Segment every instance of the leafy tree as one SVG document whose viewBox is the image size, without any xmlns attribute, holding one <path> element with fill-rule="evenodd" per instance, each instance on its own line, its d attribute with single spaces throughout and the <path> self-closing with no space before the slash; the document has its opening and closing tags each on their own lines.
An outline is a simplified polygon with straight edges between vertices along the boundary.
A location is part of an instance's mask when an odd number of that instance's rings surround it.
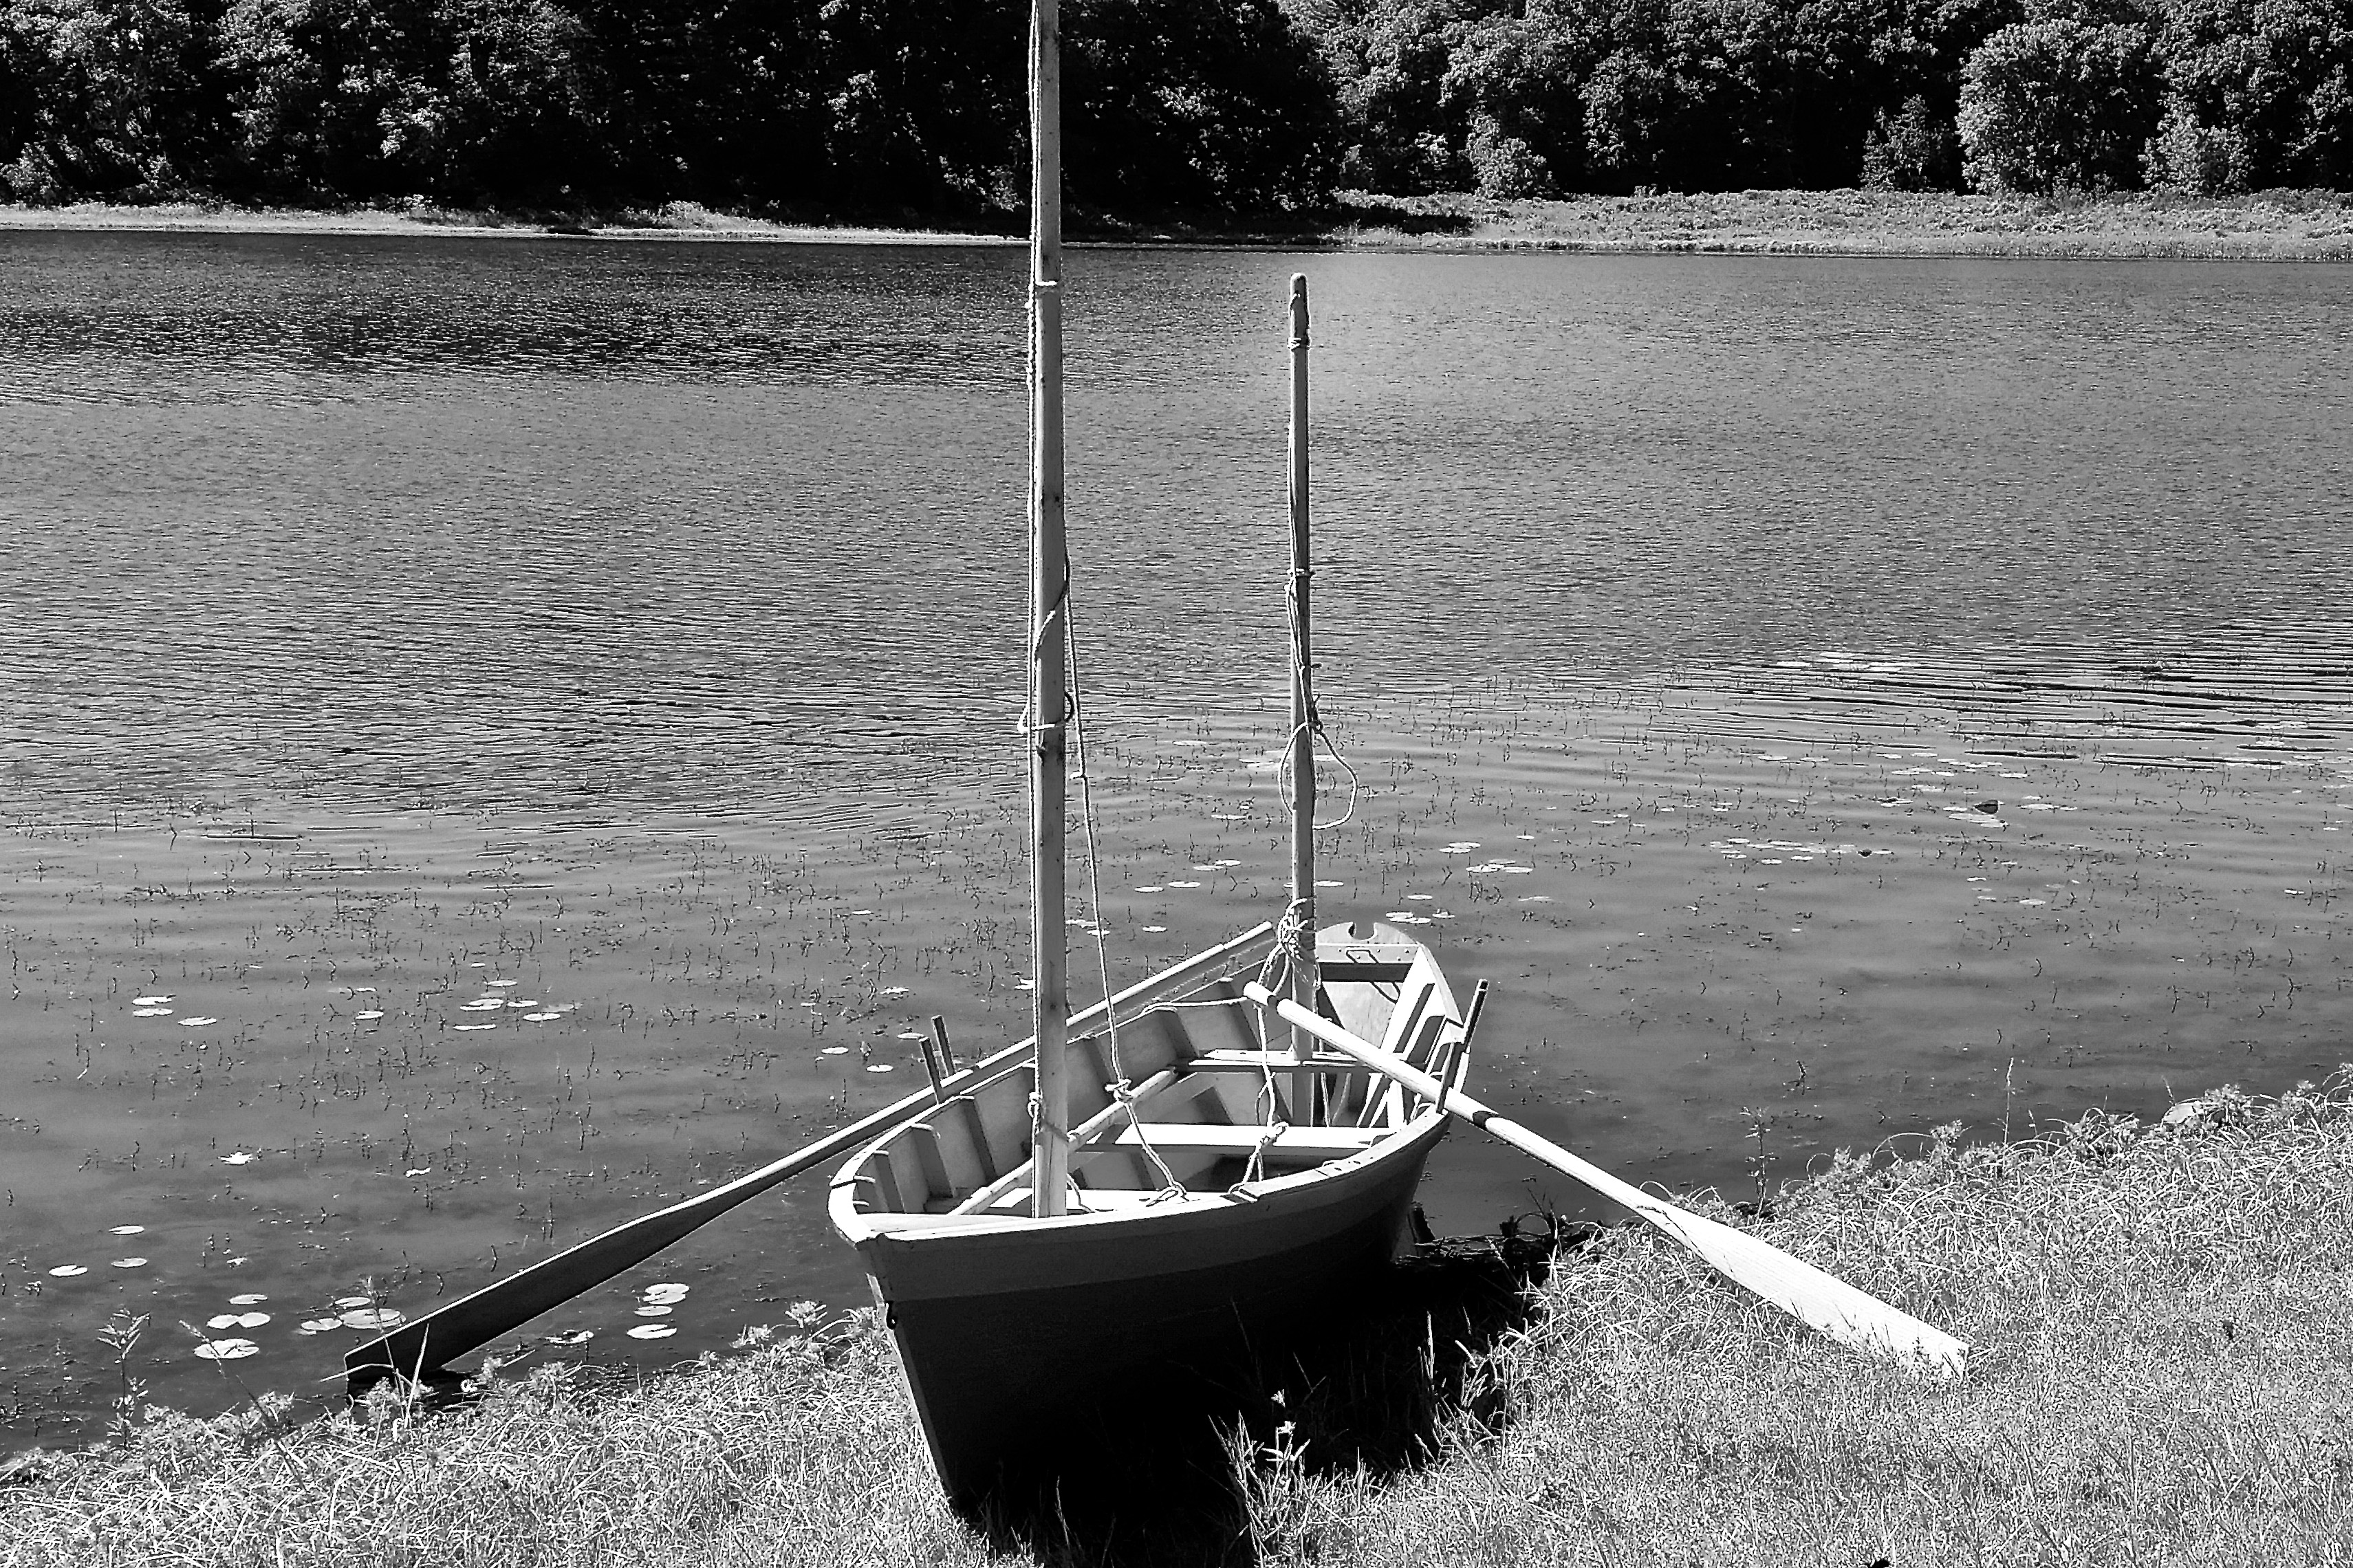
<svg viewBox="0 0 2353 1568">
<path fill-rule="evenodd" d="M 1609 44 L 1583 85 L 1588 179 L 1593 188 L 1621 190 L 1638 186 L 1701 190 L 1846 184 L 1853 182 L 1869 119 L 1867 94 L 1868 33 L 1863 16 L 1833 3 L 1794 7 L 1775 0 L 1619 0 L 1609 18 Z"/>
<path fill-rule="evenodd" d="M 27 142 L 34 137 L 37 121 L 36 91 L 47 67 L 46 51 L 37 48 L 29 37 L 18 28 L 18 6 L 14 0 L 0 0 L 0 198 L 13 194 L 9 171 L 23 159 Z"/>
<path fill-rule="evenodd" d="M 1375 3 L 1361 9 L 1333 14 L 1319 35 L 1328 66 L 1339 79 L 1339 100 L 1347 142 L 1338 176 L 1350 186 L 1408 195 L 1460 187 L 1466 176 L 1460 158 L 1461 127 L 1451 123 L 1445 86 L 1459 26 L 1472 16 L 1442 0 L 1401 0 L 1396 4 Z"/>
<path fill-rule="evenodd" d="M 2021 0 L 1883 0 L 1868 6 L 1862 16 L 1868 74 L 1868 143 L 1875 137 L 1890 144 L 1905 124 L 1913 99 L 1920 99 L 1925 112 L 1911 124 L 1933 136 L 1935 126 L 1951 127 L 1956 121 L 1965 62 L 1986 39 L 2003 27 L 2030 19 Z M 1946 188 L 1957 188 L 1960 177 L 1956 138 Z"/>
<path fill-rule="evenodd" d="M 2157 126 L 2158 69 L 2147 28 L 2138 24 L 2094 25 L 2066 18 L 2016 24 L 1997 32 L 1972 54 L 1965 69 L 1957 121 L 1967 178 L 1975 188 L 2043 194 L 2129 189 L 2140 183 L 2142 150 Z"/>
<path fill-rule="evenodd" d="M 2164 61 L 2164 118 L 2148 149 L 2148 173 L 2155 184 L 2204 193 L 2294 185 L 2345 187 L 2353 184 L 2353 13 L 2339 0 L 2166 0 L 2159 21 L 2157 47 Z"/>
<path fill-rule="evenodd" d="M 574 56 L 581 29 L 576 19 L 547 0 L 233 0 L 222 22 L 222 60 L 229 74 L 248 179 L 256 193 L 307 200 L 351 201 L 414 195 L 454 202 L 562 199 L 594 164 L 582 77 Z"/>
<path fill-rule="evenodd" d="M 185 0 L 0 0 L 0 83 L 11 89 L 0 116 L 1 183 L 21 200 L 57 201 L 87 196 L 150 200 L 192 194 L 205 183 L 217 151 L 217 129 L 208 69 L 209 17 Z"/>
<path fill-rule="evenodd" d="M 1448 125 L 1461 127 L 1463 160 L 1482 193 L 1495 197 L 1540 195 L 1581 186 L 1587 160 L 1583 108 L 1577 86 L 1590 70 L 1588 31 L 1578 13 L 1547 0 L 1533 0 L 1523 14 L 1482 16 L 1454 25 L 1450 58 L 1440 89 Z"/>
<path fill-rule="evenodd" d="M 1073 200 L 1099 207 L 1198 207 L 1223 205 L 1262 210 L 1319 200 L 1330 191 L 1337 164 L 1338 101 L 1314 47 L 1271 0 L 1072 0 L 1062 26 L 1070 100 L 1066 178 Z"/>
<path fill-rule="evenodd" d="M 839 34 L 862 37 L 867 17 L 851 6 L 822 6 L 813 0 L 574 0 L 583 32 L 574 47 L 588 91 L 588 109 L 610 195 L 657 204 L 683 199 L 730 208 L 823 210 L 837 198 L 874 196 L 875 191 L 843 191 L 827 157 L 831 103 L 860 68 L 842 63 L 840 39 L 828 34 L 828 15 Z"/>
<path fill-rule="evenodd" d="M 1026 201 L 1026 5 L 1018 0 L 824 0 L 815 7 L 815 85 L 826 110 L 823 148 L 805 187 L 831 210 L 978 210 Z M 1074 6 L 1064 6 L 1065 59 L 1085 25 Z M 1066 87 L 1066 120 L 1077 95 Z"/>
</svg>

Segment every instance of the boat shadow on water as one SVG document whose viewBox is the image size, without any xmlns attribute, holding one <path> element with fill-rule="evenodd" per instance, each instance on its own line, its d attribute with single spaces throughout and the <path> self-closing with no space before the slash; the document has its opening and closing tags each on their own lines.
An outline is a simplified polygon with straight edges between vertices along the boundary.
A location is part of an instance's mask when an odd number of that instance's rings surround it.
<svg viewBox="0 0 2353 1568">
<path fill-rule="evenodd" d="M 1599 1234 L 1597 1226 L 1545 1220 L 1531 1229 L 1507 1220 L 1499 1237 L 1430 1239 L 1416 1210 L 1418 1242 L 1361 1291 L 1345 1323 L 1331 1323 L 1214 1368 L 1174 1367 L 1149 1382 L 1128 1381 L 1041 1441 L 1008 1441 L 1006 1452 L 1040 1455 L 1031 1465 L 1008 1464 L 987 1495 L 958 1504 L 959 1512 L 1000 1552 L 1024 1553 L 1055 1568 L 1245 1568 L 1268 1557 L 1297 1555 L 1308 1543 L 1292 1538 L 1288 1496 L 1303 1480 L 1360 1472 L 1376 1483 L 1394 1480 L 1443 1457 L 1454 1434 L 1499 1430 L 1511 1417 L 1508 1394 L 1489 1373 L 1493 1353 L 1535 1315 L 1532 1293 L 1556 1263 Z"/>
</svg>

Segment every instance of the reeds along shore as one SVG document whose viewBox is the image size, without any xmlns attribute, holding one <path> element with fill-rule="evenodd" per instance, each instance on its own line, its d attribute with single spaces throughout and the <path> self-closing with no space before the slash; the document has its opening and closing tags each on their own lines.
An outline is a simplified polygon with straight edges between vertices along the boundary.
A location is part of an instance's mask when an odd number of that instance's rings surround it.
<svg viewBox="0 0 2353 1568">
<path fill-rule="evenodd" d="M 1760 190 L 1741 192 L 1503 201 L 1460 194 L 1403 198 L 1345 193 L 1324 209 L 1268 216 L 1169 215 L 1157 218 L 1074 217 L 1070 231 L 1075 243 L 1273 244 L 1387 250 L 1538 249 L 1594 252 L 2353 261 L 2353 193 L 2281 190 L 2221 197 L 2121 193 L 2094 197 L 1838 190 Z M 1008 236 L 778 223 L 675 201 L 664 206 L 556 214 L 417 205 L 329 211 L 185 204 L 0 206 L 0 229 L 460 235 L 871 244 L 1015 243 Z"/>
<path fill-rule="evenodd" d="M 1229 1436 L 1213 1507 L 1193 1506 L 1193 1535 L 1151 1529 L 1148 1497 L 1166 1476 L 1138 1473 L 1123 1518 L 1093 1524 L 1081 1505 L 974 1528 L 942 1504 L 897 1392 L 886 1338 L 866 1321 L 788 1329 L 738 1353 L 638 1381 L 561 1366 L 501 1368 L 470 1405 L 427 1414 L 387 1394 L 352 1415 L 282 1428 L 266 1405 L 208 1422 L 154 1411 L 110 1447 L 51 1459 L 0 1495 L 0 1561 L 11 1568 L 89 1563 L 928 1563 L 1174 1562 L 1369 1563 L 2319 1563 L 2353 1557 L 2353 1092 L 2347 1074 L 2268 1100 L 2218 1090 L 2154 1126 L 2094 1113 L 2018 1144 L 1965 1144 L 1957 1125 L 1849 1157 L 1778 1196 L 1762 1235 L 1974 1342 L 1971 1374 L 1959 1387 L 1927 1383 L 1828 1344 L 1637 1232 L 1614 1229 L 1557 1262 L 1512 1329 L 1450 1373 L 1432 1331 L 1381 1376 L 1430 1379 L 1418 1454 L 1377 1455 L 1345 1423 L 1366 1418 L 1321 1371 Z"/>
</svg>

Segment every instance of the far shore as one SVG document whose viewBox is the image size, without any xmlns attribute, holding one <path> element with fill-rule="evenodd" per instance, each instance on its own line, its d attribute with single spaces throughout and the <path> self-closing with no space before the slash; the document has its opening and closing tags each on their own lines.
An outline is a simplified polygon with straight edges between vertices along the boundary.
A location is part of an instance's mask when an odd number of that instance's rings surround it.
<svg viewBox="0 0 2353 1568">
<path fill-rule="evenodd" d="M 1526 250 L 1597 253 L 2353 261 L 2353 194 L 2286 190 L 2219 198 L 2140 194 L 2070 197 L 1844 191 L 1775 191 L 1498 201 L 1464 194 L 1396 198 L 1346 192 L 1330 208 L 1263 219 L 1190 216 L 1166 221 L 1072 218 L 1071 243 L 1458 252 Z M 330 211 L 187 204 L 0 206 L 0 229 L 342 235 L 920 246 L 1012 246 L 1023 241 L 1004 232 L 778 222 L 675 202 L 658 209 L 566 216 L 412 207 Z"/>
</svg>

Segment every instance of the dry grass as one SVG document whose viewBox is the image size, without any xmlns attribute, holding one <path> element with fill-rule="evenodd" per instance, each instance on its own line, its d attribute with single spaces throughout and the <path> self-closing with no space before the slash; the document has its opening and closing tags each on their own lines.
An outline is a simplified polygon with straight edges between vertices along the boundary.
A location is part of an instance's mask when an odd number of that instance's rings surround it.
<svg viewBox="0 0 2353 1568">
<path fill-rule="evenodd" d="M 2201 1126 L 2150 1131 L 2094 1115 L 2039 1146 L 1961 1148 L 1947 1134 L 1914 1160 L 1874 1166 L 1849 1160 L 1791 1197 L 1764 1235 L 1975 1343 L 1972 1373 L 1960 1387 L 1936 1387 L 1845 1353 L 1721 1288 L 1681 1256 L 1629 1233 L 1601 1256 L 1556 1274 L 1541 1322 L 1494 1362 L 1513 1415 L 1491 1440 L 1461 1433 L 1448 1462 L 1386 1489 L 1295 1474 L 1260 1507 L 1285 1556 L 1335 1562 L 1521 1563 L 2311 1563 L 2353 1559 L 2353 1104 L 2342 1086 L 2262 1105 L 2223 1093 Z"/>
<path fill-rule="evenodd" d="M 1357 1563 L 2353 1563 L 2353 1089 L 2343 1081 L 2260 1103 L 2223 1091 L 2184 1126 L 2153 1129 L 2095 1115 L 2026 1146 L 1963 1147 L 1951 1129 L 1904 1160 L 1846 1161 L 1788 1196 L 1764 1235 L 1975 1342 L 1972 1373 L 1960 1386 L 1931 1384 L 1841 1351 L 1731 1291 L 1665 1246 L 1623 1231 L 1556 1269 L 1527 1324 L 1501 1341 L 1417 1468 L 1376 1477 L 1344 1460 L 1346 1433 L 1323 1430 L 1313 1415 L 1235 1445 L 1236 1479 L 1250 1511 L 1204 1560 Z M 1041 1557 L 968 1530 L 940 1503 L 893 1386 L 885 1340 L 854 1324 L 642 1382 L 604 1382 L 562 1368 L 508 1381 L 470 1407 L 423 1417 L 393 1404 L 271 1436 L 257 1415 L 207 1424 L 161 1416 L 133 1443 L 75 1458 L 35 1484 L 0 1493 L 0 1564 L 979 1563 Z M 1042 1561 L 1121 1561 L 1120 1553 L 1048 1549 Z"/>
<path fill-rule="evenodd" d="M 1370 248 L 1529 248 L 1591 251 L 2275 259 L 2353 260 L 2353 195 L 2282 190 L 2233 197 L 2187 197 L 2144 194 L 2087 198 L 1845 191 L 1776 191 L 1501 202 L 1463 195 L 1399 198 L 1351 197 L 1363 217 L 1336 237 Z"/>
<path fill-rule="evenodd" d="M 90 202 L 54 206 L 0 204 L 0 230 L 37 230 L 272 234 L 399 235 L 508 238 L 579 238 L 783 242 L 797 244 L 998 245 L 1013 243 L 1001 236 L 956 231 L 788 222 L 713 211 L 691 202 L 673 202 L 659 207 L 586 213 L 557 213 L 440 207 L 421 202 L 400 207 L 361 207 L 335 210 L 239 206 L 216 203 L 119 204 Z"/>
<path fill-rule="evenodd" d="M 1600 251 L 2353 261 L 2353 194 L 2281 190 L 2225 198 L 2123 194 L 2091 198 L 1888 192 L 1764 190 L 1729 193 L 1497 202 L 1467 194 L 1404 198 L 1346 193 L 1328 211 L 1250 216 L 1203 215 L 1161 220 L 1074 220 L 1073 237 L 1113 243 L 1253 244 L 1383 249 Z M 1006 235 L 777 221 L 674 202 L 659 207 L 571 214 L 446 209 L 428 205 L 332 212 L 184 204 L 136 206 L 95 203 L 51 208 L 0 205 L 0 228 L 450 235 L 877 244 L 1010 244 Z"/>
</svg>

